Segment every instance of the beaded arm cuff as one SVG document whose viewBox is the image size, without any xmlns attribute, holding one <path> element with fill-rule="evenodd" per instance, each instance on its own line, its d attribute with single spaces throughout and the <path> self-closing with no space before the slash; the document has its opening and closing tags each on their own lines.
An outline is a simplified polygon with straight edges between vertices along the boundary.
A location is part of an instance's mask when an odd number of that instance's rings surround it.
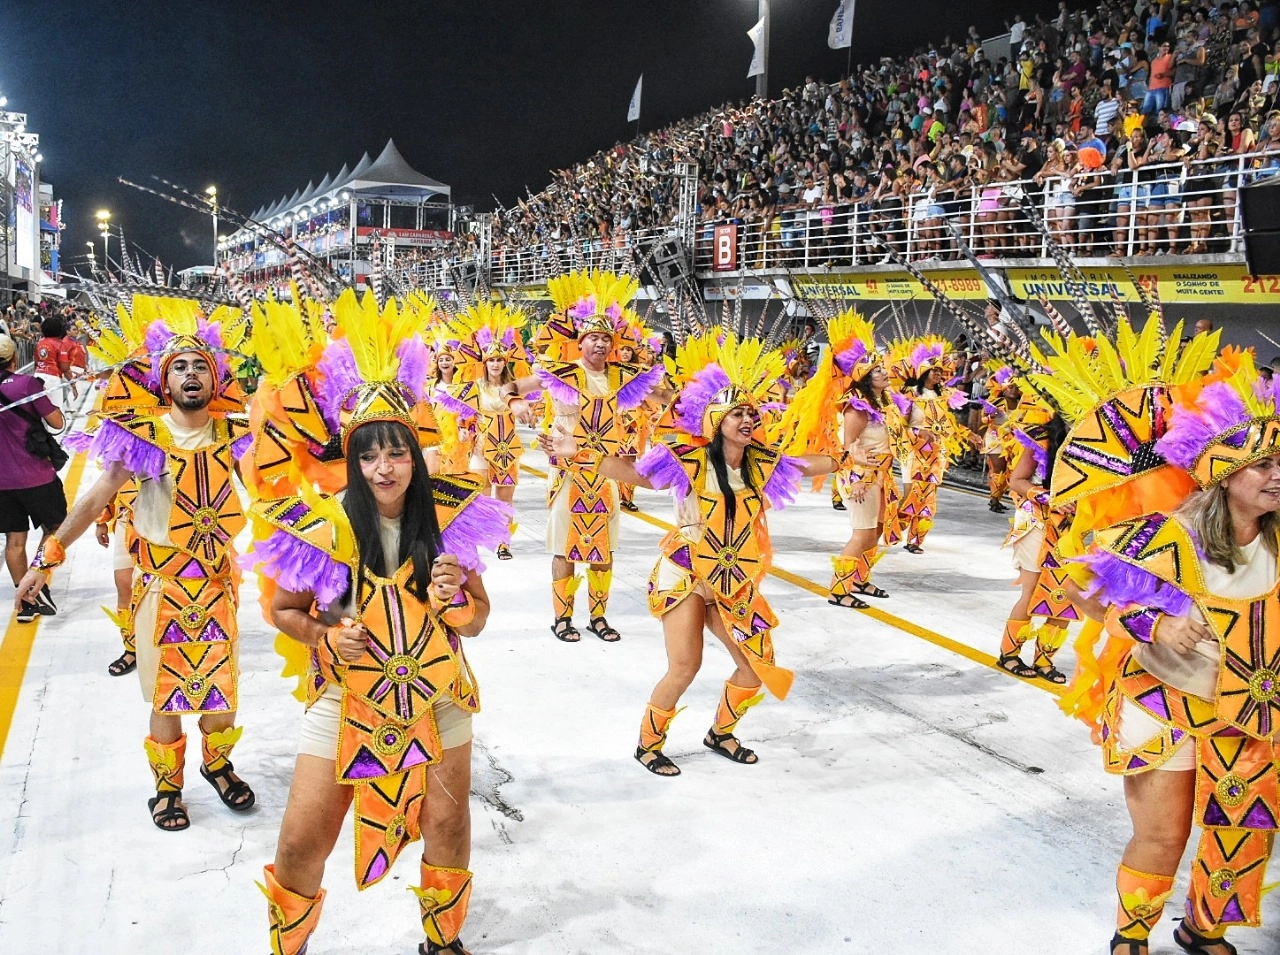
<svg viewBox="0 0 1280 955">
<path fill-rule="evenodd" d="M 429 605 L 433 613 L 438 615 L 441 621 L 448 627 L 455 630 L 470 623 L 475 617 L 476 609 L 469 594 L 461 588 L 447 605 L 437 598 L 433 588 L 429 592 Z"/>
<path fill-rule="evenodd" d="M 62 543 L 56 536 L 50 535 L 44 542 L 36 554 L 30 566 L 33 569 L 44 571 L 54 569 L 65 562 L 67 555 Z"/>
</svg>

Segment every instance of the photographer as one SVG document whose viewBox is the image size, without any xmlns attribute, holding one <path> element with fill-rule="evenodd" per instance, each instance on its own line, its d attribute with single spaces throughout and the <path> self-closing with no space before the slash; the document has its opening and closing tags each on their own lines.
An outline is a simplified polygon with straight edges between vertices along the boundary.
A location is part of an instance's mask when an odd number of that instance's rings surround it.
<svg viewBox="0 0 1280 955">
<path fill-rule="evenodd" d="M 15 585 L 21 580 L 28 567 L 27 543 L 28 529 L 33 526 L 42 529 L 42 539 L 57 530 L 67 515 L 67 505 L 63 486 L 50 459 L 31 453 L 29 435 L 37 428 L 44 432 L 45 423 L 57 430 L 64 426 L 63 414 L 44 392 L 44 384 L 33 376 L 15 373 L 16 348 L 11 338 L 0 335 L 0 531 L 6 535 L 5 560 Z M 54 615 L 57 609 L 46 586 L 41 589 L 34 602 L 23 602 L 17 617 L 19 623 L 32 622 L 37 614 Z M 13 404 L 38 395 L 23 406 Z M 52 438 L 46 438 L 46 445 L 53 445 Z"/>
</svg>

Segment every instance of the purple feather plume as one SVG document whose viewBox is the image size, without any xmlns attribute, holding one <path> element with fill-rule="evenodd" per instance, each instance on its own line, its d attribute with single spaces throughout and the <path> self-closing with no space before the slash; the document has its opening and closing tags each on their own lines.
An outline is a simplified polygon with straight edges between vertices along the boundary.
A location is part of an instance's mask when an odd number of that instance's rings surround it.
<svg viewBox="0 0 1280 955">
<path fill-rule="evenodd" d="M 883 423 L 884 417 L 882 410 L 874 406 L 859 394 L 850 394 L 847 403 L 848 408 L 866 413 L 871 421 L 878 424 Z"/>
<path fill-rule="evenodd" d="M 631 379 L 620 388 L 617 397 L 619 410 L 626 411 L 638 407 L 661 381 L 664 373 L 663 365 L 655 363 L 652 367 Z"/>
<path fill-rule="evenodd" d="M 316 397 L 326 422 L 332 433 L 338 432 L 343 401 L 364 381 L 356 365 L 350 343 L 342 338 L 328 345 L 316 367 L 321 375 Z"/>
<path fill-rule="evenodd" d="M 677 427 L 689 434 L 702 436 L 702 422 L 706 409 L 716 395 L 731 385 L 730 379 L 720 366 L 712 364 L 697 372 L 681 392 L 675 410 L 675 414 Z"/>
<path fill-rule="evenodd" d="M 969 399 L 962 391 L 954 391 L 947 396 L 947 404 L 950 409 L 957 410 L 964 407 L 968 403 Z"/>
<path fill-rule="evenodd" d="M 266 539 L 257 541 L 240 559 L 241 566 L 248 570 L 256 569 L 286 590 L 298 593 L 312 592 L 320 609 L 327 609 L 342 597 L 350 587 L 351 572 L 348 566 L 334 559 L 326 552 L 280 529 L 274 529 Z"/>
<path fill-rule="evenodd" d="M 426 398 L 426 387 L 427 369 L 429 362 L 429 351 L 424 341 L 416 334 L 401 341 L 397 347 L 397 357 L 400 363 L 397 378 L 411 393 L 418 402 Z"/>
<path fill-rule="evenodd" d="M 1036 463 L 1035 473 L 1041 481 L 1048 472 L 1048 453 L 1046 448 L 1025 431 L 1019 428 L 1014 430 L 1014 435 L 1020 444 L 1029 452 Z"/>
<path fill-rule="evenodd" d="M 165 471 L 167 456 L 164 450 L 146 441 L 109 419 L 104 419 L 92 442 L 89 452 L 103 467 L 118 463 L 131 473 L 158 480 Z"/>
<path fill-rule="evenodd" d="M 1198 396 L 1194 412 L 1175 404 L 1169 429 L 1155 444 L 1155 448 L 1170 464 L 1189 471 L 1203 452 L 1222 431 L 1246 423 L 1251 417 L 1241 397 L 1229 386 L 1219 381 L 1205 387 Z"/>
<path fill-rule="evenodd" d="M 671 490 L 677 499 L 683 501 L 691 493 L 692 487 L 687 473 L 679 460 L 669 447 L 663 444 L 655 444 L 636 462 L 635 466 L 638 473 L 649 481 L 656 490 Z"/>
<path fill-rule="evenodd" d="M 463 568 L 483 574 L 484 568 L 479 552 L 480 548 L 494 550 L 501 544 L 509 543 L 511 534 L 510 525 L 514 512 L 510 504 L 486 496 L 477 496 L 458 512 L 442 533 L 442 544 L 445 552 L 455 555 Z"/>
<path fill-rule="evenodd" d="M 800 488 L 800 482 L 804 475 L 804 462 L 799 458 L 783 455 L 778 460 L 763 489 L 764 494 L 775 509 L 782 509 L 794 501 Z"/>
<path fill-rule="evenodd" d="M 551 373 L 546 369 L 536 366 L 534 373 L 555 402 L 568 406 L 575 406 L 580 403 L 581 397 L 576 387 Z"/>
<path fill-rule="evenodd" d="M 1189 595 L 1145 570 L 1135 566 L 1108 552 L 1095 550 L 1072 560 L 1087 565 L 1094 576 L 1085 593 L 1087 597 L 1097 596 L 1103 603 L 1120 607 L 1136 606 L 1151 607 L 1174 616 L 1185 616 L 1191 610 L 1192 600 Z"/>
<path fill-rule="evenodd" d="M 61 441 L 64 449 L 73 453 L 86 452 L 90 450 L 95 435 L 81 431 L 77 431 L 67 434 Z"/>
<path fill-rule="evenodd" d="M 866 357 L 868 353 L 867 345 L 862 341 L 856 339 L 850 347 L 834 355 L 834 361 L 842 374 L 849 375 L 855 365 Z"/>
<path fill-rule="evenodd" d="M 152 355 L 156 355 L 164 351 L 171 340 L 175 337 L 173 333 L 163 321 L 157 320 L 148 327 L 144 337 L 144 346 L 147 352 Z M 158 361 L 150 361 L 147 367 L 147 386 L 155 394 L 159 394 L 161 390 L 160 369 Z"/>
<path fill-rule="evenodd" d="M 442 386 L 431 393 L 432 402 L 463 419 L 474 418 L 477 413 L 476 409 L 466 402 L 459 399 Z"/>
<path fill-rule="evenodd" d="M 897 391 L 892 391 L 890 394 L 892 400 L 900 413 L 904 416 L 909 416 L 912 409 L 912 402 L 907 396 Z"/>
</svg>

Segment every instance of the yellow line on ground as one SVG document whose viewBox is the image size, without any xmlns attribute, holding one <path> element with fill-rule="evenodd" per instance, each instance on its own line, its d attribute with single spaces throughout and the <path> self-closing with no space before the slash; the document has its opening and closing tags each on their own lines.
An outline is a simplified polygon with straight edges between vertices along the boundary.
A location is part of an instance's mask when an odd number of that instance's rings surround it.
<svg viewBox="0 0 1280 955">
<path fill-rule="evenodd" d="M 1040 680 L 1028 681 L 1015 676 L 999 666 L 997 658 L 970 646 L 873 606 L 860 612 L 880 622 L 961 656 L 1011 678 L 1059 696 L 1065 692 L 1063 687 Z M 774 565 L 768 572 L 772 576 L 826 599 L 830 592 L 827 587 Z M 633 517 L 667 531 L 673 530 L 674 526 L 667 522 L 642 512 L 627 512 Z M 548 475 L 543 471 L 521 463 L 521 470 L 545 479 Z"/>
<path fill-rule="evenodd" d="M 15 615 L 10 621 L 0 645 L 0 759 L 2 759 L 31 651 L 42 618 L 38 616 L 31 624 L 18 624 Z M 66 496 L 69 502 L 74 501 L 86 462 L 85 454 L 77 454 L 71 464 L 64 485 Z"/>
</svg>

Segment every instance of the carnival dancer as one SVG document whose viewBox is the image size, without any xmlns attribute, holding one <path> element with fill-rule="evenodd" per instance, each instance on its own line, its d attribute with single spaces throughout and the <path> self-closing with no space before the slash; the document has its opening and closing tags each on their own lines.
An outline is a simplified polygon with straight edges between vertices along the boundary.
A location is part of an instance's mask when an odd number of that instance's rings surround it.
<svg viewBox="0 0 1280 955">
<path fill-rule="evenodd" d="M 1173 935 L 1182 949 L 1206 955 L 1230 955 L 1236 951 L 1222 936 L 1230 925 L 1259 925 L 1263 873 L 1280 813 L 1275 745 L 1279 701 L 1274 674 L 1280 666 L 1277 632 L 1276 510 L 1280 507 L 1280 426 L 1273 392 L 1260 392 L 1251 356 L 1225 352 L 1209 373 L 1218 333 L 1200 333 L 1181 346 L 1181 322 L 1167 336 L 1157 311 L 1140 334 L 1121 321 L 1113 335 L 1048 337 L 1053 354 L 1033 356 L 1045 368 L 1026 377 L 1074 423 L 1054 465 L 1052 504 L 1076 504 L 1076 519 L 1057 547 L 1063 557 L 1089 549 L 1068 566 L 1082 573 L 1069 587 L 1076 605 L 1091 618 L 1076 644 L 1078 667 L 1061 706 L 1091 725 L 1109 771 L 1123 776 L 1133 831 L 1117 873 L 1117 926 L 1109 950 L 1120 955 L 1145 955 L 1152 929 L 1162 917 L 1193 822 L 1203 829 L 1193 864 L 1185 918 Z M 1093 645 L 1105 624 L 1107 640 L 1099 653 Z"/>
<path fill-rule="evenodd" d="M 602 474 L 653 489 L 668 490 L 675 499 L 678 526 L 661 542 L 661 554 L 649 581 L 650 611 L 662 620 L 668 656 L 668 672 L 656 686 L 646 708 L 635 756 L 649 771 L 661 776 L 677 776 L 681 770 L 661 751 L 679 700 L 701 668 L 704 630 L 709 630 L 726 646 L 736 668 L 724 685 L 717 712 L 703 745 L 736 763 L 755 764 L 759 758 L 733 734 L 745 711 L 763 699 L 762 686 L 780 700 L 788 694 L 794 674 L 775 663 L 772 632 L 778 620 L 759 589 L 771 558 L 764 511 L 795 499 L 802 476 L 831 473 L 837 462 L 826 455 L 785 456 L 765 442 L 759 408 L 783 369 L 781 357 L 757 340 L 741 341 L 732 333 L 687 341 L 674 358 L 685 386 L 677 399 L 675 423 L 681 443 L 654 445 L 638 463 L 619 456 L 604 456 L 598 465 Z M 571 454 L 577 444 L 567 429 L 559 429 L 547 440 L 556 453 Z"/>
<path fill-rule="evenodd" d="M 540 333 L 540 359 L 534 375 L 516 382 L 521 396 L 541 387 L 549 397 L 553 428 L 574 434 L 577 449 L 572 455 L 552 454 L 547 551 L 552 557 L 552 584 L 555 619 L 551 629 L 558 640 L 577 643 L 581 635 L 573 626 L 574 595 L 578 585 L 574 564 L 587 563 L 586 579 L 590 609 L 589 632 L 606 642 L 615 642 L 622 637 L 606 618 L 619 525 L 618 492 L 616 482 L 596 469 L 601 457 L 619 453 L 623 437 L 620 414 L 638 407 L 650 394 L 661 395 L 662 365 L 646 368 L 609 359 L 629 324 L 628 305 L 638 290 L 636 279 L 607 272 L 575 272 L 548 280 L 548 290 L 556 309 Z M 512 409 L 525 421 L 531 420 L 528 408 L 513 402 Z"/>
<path fill-rule="evenodd" d="M 346 291 L 333 307 L 341 335 L 319 360 L 320 402 L 325 419 L 337 422 L 346 486 L 340 499 L 303 484 L 295 495 L 257 502 L 253 508 L 256 543 L 250 558 L 268 580 L 269 618 L 306 659 L 308 705 L 275 858 L 264 870 L 271 944 L 274 955 L 300 955 L 317 926 L 324 897 L 321 875 L 354 802 L 357 887 L 364 889 L 386 877 L 400 853 L 421 836 L 425 841 L 417 894 L 425 939 L 418 952 L 466 955 L 460 936 L 471 894 L 469 806 L 472 714 L 479 710 L 478 690 L 459 638 L 481 633 L 489 613 L 478 550 L 505 540 L 510 509 L 486 495 L 482 483 L 451 475 L 429 475 L 420 447 L 421 423 L 415 411 L 425 393 L 425 361 L 419 361 L 419 340 L 398 323 L 393 302 L 382 315 L 371 298 L 360 304 Z"/>
<path fill-rule="evenodd" d="M 950 455 L 957 453 L 962 447 L 960 428 L 952 412 L 968 402 L 960 390 L 945 386 L 949 371 L 947 360 L 948 342 L 937 336 L 926 336 L 895 344 L 892 353 L 891 373 L 896 372 L 902 384 L 900 393 L 911 403 L 907 418 L 906 446 L 909 451 L 907 459 L 907 490 L 900 509 L 906 524 L 906 551 L 915 555 L 923 552 L 922 544 L 936 518 L 937 490 L 944 477 Z"/>
<path fill-rule="evenodd" d="M 831 319 L 826 327 L 830 346 L 824 353 L 814 375 L 789 405 L 780 428 L 792 441 L 784 450 L 826 453 L 841 460 L 834 483 L 850 521 L 851 534 L 841 553 L 832 558 L 833 572 L 828 603 L 853 610 L 870 607 L 863 597 L 888 598 L 888 592 L 870 582 L 872 569 L 880 558 L 880 541 L 890 546 L 902 540 L 898 514 L 899 497 L 890 432 L 899 437 L 905 424 L 901 410 L 892 399 L 883 355 L 877 350 L 872 323 L 851 309 Z M 819 440 L 804 440 L 812 432 Z"/>
<path fill-rule="evenodd" d="M 470 472 L 476 444 L 476 419 L 474 411 L 463 418 L 456 412 L 457 402 L 447 402 L 450 397 L 475 386 L 465 380 L 459 365 L 459 354 L 462 344 L 457 333 L 442 323 L 432 325 L 429 333 L 433 342 L 432 359 L 434 374 L 429 378 L 428 399 L 440 429 L 440 444 L 431 450 L 428 460 L 433 473 L 464 475 Z"/>
<path fill-rule="evenodd" d="M 193 301 L 134 297 L 133 313 L 150 315 L 146 339 L 150 357 L 125 373 L 147 375 L 149 391 L 163 396 L 153 413 L 104 419 L 89 450 L 107 470 L 76 504 L 56 535 L 47 539 L 20 585 L 20 597 L 40 591 L 51 571 L 66 559 L 65 547 L 79 537 L 132 478 L 139 483 L 133 508 L 131 544 L 134 570 L 131 610 L 137 637 L 138 671 L 144 697 L 152 708 L 145 748 L 155 779 L 156 795 L 148 803 L 155 825 L 167 831 L 185 830 L 191 824 L 182 800 L 186 741 L 180 716 L 198 714 L 203 743 L 200 771 L 229 809 L 245 812 L 255 804 L 254 792 L 235 774 L 229 755 L 244 731 L 235 725 L 238 683 L 237 601 L 232 542 L 245 521 L 232 479 L 234 459 L 249 443 L 243 427 L 224 415 L 244 406 L 227 357 L 238 348 L 245 327 L 233 309 L 218 309 L 206 321 Z"/>
<path fill-rule="evenodd" d="M 524 313 L 496 303 L 478 302 L 448 321 L 449 334 L 458 335 L 456 352 L 449 353 L 463 360 L 457 368 L 459 380 L 439 386 L 434 393 L 435 405 L 474 435 L 467 471 L 485 480 L 496 499 L 511 505 L 519 479 L 519 461 L 523 451 L 522 441 L 516 430 L 516 418 L 510 407 L 511 401 L 519 397 L 513 368 L 522 352 L 520 332 L 528 320 Z M 509 545 L 503 543 L 498 546 L 496 557 L 505 560 L 512 557 Z M 509 531 L 513 536 L 517 526 L 513 523 Z"/>
<path fill-rule="evenodd" d="M 130 481 L 115 496 L 95 522 L 95 538 L 99 545 L 111 551 L 113 566 L 113 580 L 116 592 L 116 607 L 113 613 L 108 607 L 102 608 L 120 632 L 123 652 L 107 666 L 110 676 L 123 676 L 134 671 L 137 665 L 136 642 L 131 610 L 134 570 L 134 565 L 128 542 L 130 514 L 137 491 L 137 482 Z"/>
<path fill-rule="evenodd" d="M 1013 565 L 1019 574 L 1020 596 L 1010 612 L 1000 646 L 998 665 L 1018 677 L 1029 678 L 1040 677 L 1053 684 L 1066 684 L 1067 678 L 1052 662 L 1065 641 L 1069 624 L 1081 618 L 1066 590 L 1068 574 L 1055 552 L 1058 541 L 1069 530 L 1074 514 L 1074 506 L 1052 506 L 1049 493 L 1057 455 L 1068 430 L 1062 416 L 1041 405 L 1037 411 L 1027 407 L 1035 398 L 1029 394 L 1023 402 L 1016 438 L 1025 446 L 1012 471 L 1010 486 L 1015 496 L 1015 516 L 1004 546 L 1013 546 Z M 1035 651 L 1033 663 L 1029 666 L 1020 658 L 1022 647 L 1034 638 Z M 1044 618 L 1040 627 L 1033 627 L 1032 618 Z"/>
<path fill-rule="evenodd" d="M 986 460 L 989 495 L 988 509 L 994 513 L 1006 513 L 1009 508 L 1002 501 L 1011 481 L 1011 464 L 1017 455 L 1019 444 L 1014 435 L 1014 414 L 1022 399 L 1021 390 L 1016 382 L 1014 369 L 1008 365 L 992 360 L 994 366 L 986 384 L 987 397 L 982 401 L 980 420 L 982 431 L 982 453 Z"/>
</svg>

